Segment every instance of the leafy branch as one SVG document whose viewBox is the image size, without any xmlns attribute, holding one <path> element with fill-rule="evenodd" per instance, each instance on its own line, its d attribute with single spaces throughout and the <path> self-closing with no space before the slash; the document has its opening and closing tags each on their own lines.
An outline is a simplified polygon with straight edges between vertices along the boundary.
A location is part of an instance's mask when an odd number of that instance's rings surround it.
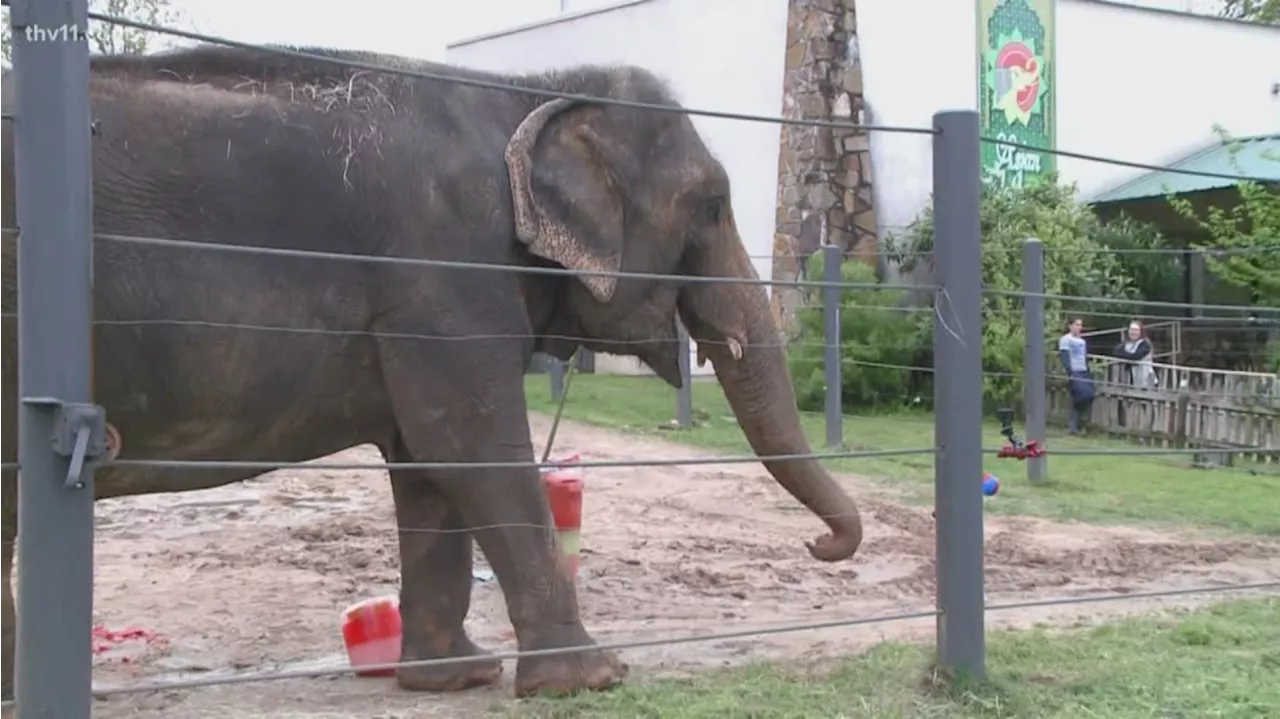
<svg viewBox="0 0 1280 719">
<path fill-rule="evenodd" d="M 1221 17 L 1273 25 L 1280 25 L 1280 0 L 1223 0 L 1220 12 Z"/>
<path fill-rule="evenodd" d="M 1242 251 L 1219 256 L 1207 251 L 1205 259 L 1207 268 L 1224 281 L 1250 291 L 1256 303 L 1271 307 L 1280 307 L 1280 183 L 1241 181 L 1236 186 L 1240 201 L 1231 207 L 1211 206 L 1202 215 L 1187 198 L 1170 195 L 1167 199 L 1177 213 L 1203 231 L 1208 239 L 1193 241 L 1193 246 L 1201 249 L 1215 247 Z M 1231 153 L 1233 166 L 1240 172 L 1236 157 L 1243 147 L 1240 140 L 1231 138 L 1219 128 L 1218 133 Z M 1280 158 L 1263 156 L 1266 160 L 1280 163 Z"/>
</svg>

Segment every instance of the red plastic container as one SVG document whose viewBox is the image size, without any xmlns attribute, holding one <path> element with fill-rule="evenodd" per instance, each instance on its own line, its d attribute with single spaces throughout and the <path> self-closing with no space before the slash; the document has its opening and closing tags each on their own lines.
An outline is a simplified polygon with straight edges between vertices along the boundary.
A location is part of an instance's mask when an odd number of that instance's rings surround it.
<svg viewBox="0 0 1280 719">
<path fill-rule="evenodd" d="M 555 522 L 559 544 L 567 562 L 571 576 L 576 578 L 578 573 L 581 543 L 580 536 L 583 500 L 583 481 L 579 455 L 575 454 L 562 460 L 554 462 L 553 466 L 542 470 L 543 485 Z"/>
<path fill-rule="evenodd" d="M 402 623 L 397 597 L 389 595 L 364 600 L 348 607 L 343 614 L 342 632 L 350 664 L 354 668 L 373 665 L 394 663 L 400 661 L 402 638 Z M 358 670 L 357 676 L 394 676 L 394 669 Z"/>
</svg>

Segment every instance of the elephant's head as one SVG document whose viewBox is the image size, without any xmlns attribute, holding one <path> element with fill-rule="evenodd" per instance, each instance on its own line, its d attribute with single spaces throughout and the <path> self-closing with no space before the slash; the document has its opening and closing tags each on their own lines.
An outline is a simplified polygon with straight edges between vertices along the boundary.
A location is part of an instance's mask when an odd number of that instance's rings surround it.
<svg viewBox="0 0 1280 719">
<path fill-rule="evenodd" d="M 543 103 L 529 113 L 512 135 L 505 155 L 511 180 L 517 237 L 534 256 L 572 270 L 758 279 L 738 233 L 730 203 L 730 183 L 723 167 L 710 153 L 687 115 L 557 99 Z M 831 562 L 853 556 L 862 538 L 858 507 L 816 460 L 769 461 L 770 456 L 810 453 L 810 446 L 801 429 L 789 374 L 763 286 L 737 283 L 680 283 L 584 274 L 559 284 L 555 315 L 541 327 L 542 334 L 584 337 L 580 344 L 596 351 L 637 356 L 673 386 L 680 387 L 676 318 L 678 314 L 699 346 L 700 360 L 709 358 L 743 431 L 771 474 L 794 496 L 826 522 L 832 532 L 807 546 L 814 557 Z M 654 103 L 675 104 L 653 76 L 636 71 L 620 71 L 611 94 Z M 543 343 L 544 351 L 566 358 L 577 343 Z"/>
</svg>

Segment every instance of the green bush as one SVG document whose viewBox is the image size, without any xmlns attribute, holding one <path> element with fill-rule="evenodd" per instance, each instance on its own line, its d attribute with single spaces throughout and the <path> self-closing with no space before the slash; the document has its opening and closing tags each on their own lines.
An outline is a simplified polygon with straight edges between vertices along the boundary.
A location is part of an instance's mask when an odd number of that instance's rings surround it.
<svg viewBox="0 0 1280 719">
<path fill-rule="evenodd" d="M 1123 214 L 1118 217 L 1097 227 L 1092 236 L 1103 247 L 1123 251 L 1117 255 L 1120 267 L 1132 280 L 1137 296 L 1147 300 L 1166 302 L 1181 302 L 1185 300 L 1185 261 L 1182 254 L 1165 252 L 1158 253 L 1122 252 L 1126 250 L 1147 250 L 1167 247 L 1165 238 L 1152 226 L 1138 222 Z"/>
<path fill-rule="evenodd" d="M 1132 298 L 1138 294 L 1133 265 L 1108 248 L 1152 246 L 1160 241 L 1157 233 L 1128 220 L 1103 224 L 1089 206 L 1075 200 L 1073 187 L 1051 181 L 1025 188 L 1009 188 L 992 184 L 984 186 L 981 199 L 982 268 L 983 296 L 983 353 L 985 398 L 989 404 L 1020 404 L 1023 390 L 1024 344 L 1023 298 L 990 293 L 994 290 L 1020 291 L 1022 283 L 1021 249 L 1025 238 L 1038 237 L 1045 246 L 1045 292 L 1050 295 L 1068 295 L 1086 298 Z M 1051 354 L 1057 338 L 1065 329 L 1067 314 L 1083 316 L 1088 326 L 1120 326 L 1132 309 L 1122 305 L 1082 302 L 1064 308 L 1062 301 L 1046 300 L 1046 341 Z M 926 209 L 901 237 L 891 239 L 889 255 L 909 271 L 917 267 L 921 253 L 933 248 L 933 216 L 931 207 Z M 1168 282 L 1168 268 L 1154 264 L 1149 270 L 1153 281 Z"/>
<path fill-rule="evenodd" d="M 1162 247 L 1164 240 L 1154 229 L 1124 217 L 1103 223 L 1088 205 L 1076 201 L 1073 187 L 1048 182 L 1024 189 L 985 185 L 981 201 L 983 308 L 984 399 L 987 406 L 1021 405 L 1025 344 L 1023 298 L 989 292 L 1022 290 L 1022 242 L 1035 236 L 1045 244 L 1045 288 L 1047 294 L 1093 298 L 1178 299 L 1182 274 L 1178 260 L 1162 254 L 1119 254 L 1108 250 Z M 902 291 L 844 288 L 841 297 L 842 404 L 845 410 L 927 403 L 933 399 L 930 372 L 910 369 L 932 366 L 933 313 L 911 310 Z M 822 410 L 825 400 L 821 288 L 806 289 L 806 305 L 798 314 L 798 328 L 789 348 L 789 359 L 799 407 L 812 411 Z M 1052 299 L 1046 301 L 1046 344 L 1051 356 L 1069 316 L 1082 316 L 1089 327 L 1120 327 L 1135 310 L 1127 305 L 1086 300 L 1067 305 Z M 900 236 L 888 239 L 887 255 L 907 273 L 928 268 L 928 252 L 933 248 L 933 214 L 930 207 Z M 845 262 L 841 275 L 847 282 L 876 283 L 876 271 L 861 262 Z M 809 258 L 806 277 L 822 277 L 822 254 Z M 1050 357 L 1049 372 L 1053 374 L 1057 365 Z"/>
<path fill-rule="evenodd" d="M 918 393 L 931 400 L 927 374 L 905 369 L 927 359 L 930 345 L 931 315 L 906 306 L 904 293 L 897 291 L 846 288 L 841 290 L 841 340 L 842 404 L 845 409 L 897 406 L 913 401 Z M 805 289 L 805 304 L 797 314 L 798 329 L 789 346 L 789 364 L 799 407 L 808 411 L 821 411 L 825 405 L 824 321 L 821 287 L 810 287 Z M 876 283 L 875 269 L 861 262 L 851 261 L 843 264 L 841 272 L 844 281 L 854 283 Z M 819 253 L 809 258 L 805 274 L 810 278 L 822 278 L 824 257 Z"/>
</svg>

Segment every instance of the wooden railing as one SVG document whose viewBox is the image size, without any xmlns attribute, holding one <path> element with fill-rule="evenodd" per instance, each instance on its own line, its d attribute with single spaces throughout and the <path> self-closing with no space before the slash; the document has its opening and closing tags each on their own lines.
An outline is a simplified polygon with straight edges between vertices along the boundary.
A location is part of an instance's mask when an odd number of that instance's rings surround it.
<svg viewBox="0 0 1280 719">
<path fill-rule="evenodd" d="M 1280 465 L 1280 378 L 1277 374 L 1226 371 L 1153 363 L 1155 381 L 1152 386 L 1138 386 L 1133 382 L 1132 362 L 1109 357 L 1089 356 L 1098 392 L 1092 408 L 1091 425 L 1110 434 L 1137 440 L 1159 447 L 1206 448 L 1197 461 L 1212 464 L 1230 464 L 1232 455 L 1215 453 L 1211 450 L 1259 448 L 1254 452 L 1239 455 L 1250 460 Z M 1049 419 L 1066 423 L 1070 402 L 1063 379 L 1049 379 Z"/>
</svg>

